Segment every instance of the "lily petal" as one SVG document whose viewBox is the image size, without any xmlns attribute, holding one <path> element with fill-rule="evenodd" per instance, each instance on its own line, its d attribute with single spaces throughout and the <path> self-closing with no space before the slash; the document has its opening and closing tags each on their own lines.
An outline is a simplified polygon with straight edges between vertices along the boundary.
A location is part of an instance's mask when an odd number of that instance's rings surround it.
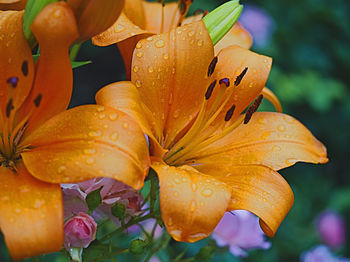
<svg viewBox="0 0 350 262">
<path fill-rule="evenodd" d="M 33 87 L 30 94 L 20 110 L 20 118 L 26 116 L 32 109 L 36 108 L 29 121 L 26 133 L 31 131 L 54 115 L 66 109 L 70 101 L 72 90 L 72 71 L 68 51 L 70 44 L 79 36 L 73 12 L 65 2 L 57 2 L 46 6 L 38 15 L 32 24 L 31 28 L 40 45 L 40 57 L 36 65 L 36 74 Z"/>
<path fill-rule="evenodd" d="M 137 89 L 132 82 L 123 81 L 111 84 L 101 89 L 96 95 L 96 103 L 100 105 L 112 107 L 116 109 L 124 112 L 130 116 L 139 124 L 142 129 L 148 136 L 152 141 L 154 149 L 158 152 L 164 152 L 156 155 L 162 157 L 165 152 L 162 148 L 158 142 L 160 135 L 161 131 L 159 126 L 156 126 L 156 123 L 151 112 L 142 101 Z"/>
<path fill-rule="evenodd" d="M 165 32 L 167 32 L 174 28 L 178 25 L 177 22 L 180 16 L 179 4 L 175 2 L 166 4 L 163 8 L 162 3 L 143 1 L 145 13 L 146 20 L 146 24 L 145 29 L 153 33 L 159 34 Z"/>
<path fill-rule="evenodd" d="M 143 187 L 143 181 L 148 171 L 149 164 L 148 147 L 143 132 L 135 121 L 123 112 L 107 107 L 92 105 L 87 105 L 74 108 L 70 110 L 63 112 L 49 120 L 31 134 L 21 144 L 31 148 L 21 154 L 26 167 L 33 176 L 41 180 L 53 183 L 67 183 L 78 182 L 98 177 L 111 177 L 137 189 Z"/>
<path fill-rule="evenodd" d="M 227 166 L 212 162 L 213 163 L 197 166 L 200 171 L 210 174 L 215 178 L 224 182 L 231 187 L 232 191 L 231 196 L 231 201 L 227 210 L 239 210 L 241 209 L 249 211 L 260 217 L 260 226 L 267 236 L 273 237 L 284 218 L 292 206 L 294 201 L 293 193 L 290 187 L 280 174 L 267 167 L 258 165 Z"/>
<path fill-rule="evenodd" d="M 123 11 L 126 15 L 134 24 L 143 29 L 145 29 L 146 28 L 145 24 L 146 24 L 145 12 L 143 2 L 145 1 L 141 0 L 125 0 L 125 3 Z"/>
<path fill-rule="evenodd" d="M 249 49 L 251 48 L 253 41 L 252 42 L 252 37 L 248 31 L 238 22 L 237 22 L 225 36 L 216 44 L 214 48 L 215 50 L 215 54 L 217 54 L 223 49 L 230 46 L 235 45 L 241 46 L 242 48 Z"/>
<path fill-rule="evenodd" d="M 25 7 L 28 0 L 0 0 L 0 10 L 23 10 Z"/>
<path fill-rule="evenodd" d="M 272 103 L 272 104 L 275 108 L 277 112 L 282 112 L 282 107 L 280 102 L 276 95 L 268 88 L 266 87 L 264 87 L 261 93 L 264 97 L 266 99 Z"/>
<path fill-rule="evenodd" d="M 28 45 L 23 33 L 23 16 L 24 12 L 10 11 L 0 11 L 0 73 L 1 92 L 0 101 L 1 111 L 5 114 L 7 104 L 9 99 L 13 98 L 13 105 L 15 110 L 19 108 L 29 94 L 32 84 L 34 76 L 34 67 L 31 50 Z"/>
<path fill-rule="evenodd" d="M 235 103 L 235 110 L 232 117 L 234 119 L 239 116 L 244 109 L 260 94 L 265 85 L 270 71 L 272 62 L 271 58 L 258 54 L 238 46 L 231 46 L 221 50 L 218 55 L 218 62 L 213 77 L 218 80 L 225 78 L 229 78 L 231 83 L 231 88 L 235 88 L 229 101 L 219 117 L 217 119 L 221 124 L 228 109 Z M 246 73 L 243 77 L 238 86 L 233 86 L 237 78 L 246 68 L 248 68 Z M 216 94 L 214 89 L 213 97 Z"/>
<path fill-rule="evenodd" d="M 50 184 L 37 180 L 30 175 L 23 165 L 18 167 L 16 175 L 8 168 L 0 167 L 0 226 L 1 230 L 4 235 L 6 244 L 10 252 L 11 257 L 15 260 L 19 260 L 24 258 L 38 255 L 44 253 L 59 251 L 63 243 L 63 216 L 62 193 L 59 185 Z"/>
<path fill-rule="evenodd" d="M 80 36 L 78 41 L 83 41 L 87 40 L 96 35 L 108 29 L 117 19 L 121 13 L 124 5 L 124 0 L 106 0 L 102 1 L 88 0 L 68 0 L 67 3 L 73 7 L 77 20 Z"/>
<path fill-rule="evenodd" d="M 199 172 L 190 166 L 173 167 L 158 163 L 153 163 L 152 168 L 157 172 L 160 183 L 160 203 L 162 218 L 169 233 L 174 239 L 178 241 L 194 242 L 206 237 L 212 232 L 223 216 L 229 204 L 231 193 L 231 189 L 226 186 L 227 185 L 211 177 Z"/>
<path fill-rule="evenodd" d="M 134 52 L 131 77 L 133 83 L 138 87 L 142 100 L 153 113 L 157 124 L 163 130 L 165 145 L 169 145 L 176 136 L 184 127 L 188 125 L 197 114 L 203 100 L 206 90 L 209 85 L 209 80 L 206 76 L 209 65 L 213 57 L 213 48 L 211 39 L 203 22 L 199 21 L 182 27 L 179 27 L 167 33 L 155 36 L 142 40 L 137 44 Z"/>
<path fill-rule="evenodd" d="M 211 145 L 210 145 L 194 157 L 196 158 L 196 163 L 207 164 L 215 163 L 229 168 L 238 165 L 260 164 L 278 170 L 292 165 L 299 161 L 314 163 L 324 163 L 328 162 L 326 149 L 323 144 L 316 139 L 307 128 L 298 121 L 292 117 L 284 114 L 271 112 L 256 112 L 247 125 L 242 124 L 230 134 Z"/>
</svg>

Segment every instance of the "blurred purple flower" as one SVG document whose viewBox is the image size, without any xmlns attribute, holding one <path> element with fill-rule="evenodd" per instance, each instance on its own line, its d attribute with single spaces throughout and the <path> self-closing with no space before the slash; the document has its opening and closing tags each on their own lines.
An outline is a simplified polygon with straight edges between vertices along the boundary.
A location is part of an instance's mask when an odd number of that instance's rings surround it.
<svg viewBox="0 0 350 262">
<path fill-rule="evenodd" d="M 137 191 L 121 182 L 108 178 L 97 178 L 76 184 L 65 184 L 61 185 L 63 190 L 64 210 L 64 214 L 66 219 L 71 217 L 80 212 L 87 212 L 88 208 L 85 199 L 89 193 L 101 187 L 103 188 L 100 193 L 102 198 L 102 204 L 91 214 L 97 220 L 105 217 L 109 217 L 119 225 L 119 220 L 112 215 L 110 210 L 111 206 L 117 202 L 119 202 L 125 205 L 127 214 L 132 215 L 141 210 L 142 195 Z"/>
<path fill-rule="evenodd" d="M 304 262 L 350 262 L 350 259 L 347 258 L 337 257 L 332 253 L 328 247 L 321 245 L 303 253 L 301 257 L 301 261 Z"/>
<path fill-rule="evenodd" d="M 95 240 L 96 236 L 97 229 L 97 225 L 93 218 L 85 213 L 79 212 L 78 215 L 71 218 L 65 223 L 64 228 L 64 245 L 67 251 L 69 251 L 71 247 L 80 247 L 87 248 L 92 241 Z"/>
<path fill-rule="evenodd" d="M 323 212 L 319 215 L 319 216 L 317 220 L 317 229 L 321 239 L 325 244 L 333 248 L 337 248 L 341 246 L 345 243 L 346 237 L 346 230 L 344 221 L 342 217 L 337 213 L 333 211 L 328 210 Z"/>
<path fill-rule="evenodd" d="M 271 246 L 270 242 L 265 241 L 264 234 L 260 228 L 258 218 L 251 213 L 247 211 L 241 210 L 231 212 L 234 214 L 226 213 L 218 225 L 215 229 L 212 235 L 216 242 L 218 246 L 229 246 L 230 252 L 234 255 L 242 257 L 246 257 L 247 255 L 246 249 L 247 250 L 256 248 L 267 249 Z"/>
<path fill-rule="evenodd" d="M 270 40 L 272 34 L 275 28 L 275 24 L 273 20 L 266 12 L 259 8 L 255 6 L 249 5 L 245 5 L 245 6 L 241 15 L 239 21 L 251 34 L 253 37 L 253 45 L 261 48 L 267 46 Z"/>
</svg>

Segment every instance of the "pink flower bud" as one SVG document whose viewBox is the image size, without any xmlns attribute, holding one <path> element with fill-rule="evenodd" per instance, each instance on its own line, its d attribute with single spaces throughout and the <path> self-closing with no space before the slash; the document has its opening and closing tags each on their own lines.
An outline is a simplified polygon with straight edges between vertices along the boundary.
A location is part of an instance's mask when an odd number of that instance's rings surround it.
<svg viewBox="0 0 350 262">
<path fill-rule="evenodd" d="M 89 245 L 96 237 L 97 225 L 93 218 L 85 213 L 79 212 L 77 216 L 73 217 L 66 222 L 64 228 L 65 237 L 64 238 L 64 245 L 67 251 L 72 247 L 81 247 L 85 248 L 89 246 Z"/>
<path fill-rule="evenodd" d="M 321 239 L 324 243 L 333 248 L 336 248 L 341 246 L 345 243 L 346 237 L 346 232 L 344 221 L 342 217 L 337 213 L 332 211 L 325 211 L 318 217 L 317 224 L 317 228 Z"/>
</svg>

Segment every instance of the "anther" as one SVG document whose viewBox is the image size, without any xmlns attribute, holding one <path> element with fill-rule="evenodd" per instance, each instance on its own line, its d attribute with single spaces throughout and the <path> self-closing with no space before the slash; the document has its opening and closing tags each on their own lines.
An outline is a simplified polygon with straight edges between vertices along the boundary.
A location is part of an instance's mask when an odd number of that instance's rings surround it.
<svg viewBox="0 0 350 262">
<path fill-rule="evenodd" d="M 219 84 L 222 85 L 223 84 L 227 86 L 225 87 L 229 87 L 230 85 L 230 80 L 228 78 L 224 78 L 220 80 L 219 79 Z"/>
<path fill-rule="evenodd" d="M 11 98 L 8 102 L 6 108 L 6 114 L 7 118 L 9 118 L 12 110 L 14 109 L 13 103 L 13 99 Z"/>
<path fill-rule="evenodd" d="M 24 76 L 27 76 L 28 74 L 28 62 L 26 61 L 25 60 L 22 64 L 22 65 L 21 69 Z"/>
<path fill-rule="evenodd" d="M 234 111 L 236 107 L 234 103 L 232 106 L 227 112 L 225 116 L 225 120 L 226 122 L 230 120 L 232 118 Z"/>
<path fill-rule="evenodd" d="M 37 97 L 33 100 L 35 101 L 33 101 L 36 107 L 39 107 L 40 104 L 42 99 L 42 94 L 41 93 L 37 95 Z"/>
<path fill-rule="evenodd" d="M 215 69 L 216 65 L 218 61 L 218 57 L 216 55 L 211 62 L 208 68 L 208 72 L 207 75 L 208 77 L 212 75 Z"/>
<path fill-rule="evenodd" d="M 217 82 L 217 80 L 214 80 L 209 86 L 207 90 L 205 95 L 205 99 L 208 100 L 211 96 L 215 86 Z"/>
<path fill-rule="evenodd" d="M 257 99 L 254 102 L 248 109 L 245 116 L 244 120 L 244 124 L 248 124 L 251 119 L 253 114 L 256 112 L 262 101 L 263 97 L 263 95 L 259 95 Z"/>
<path fill-rule="evenodd" d="M 235 81 L 234 85 L 237 86 L 240 84 L 243 78 L 247 72 L 248 71 L 248 67 L 247 67 L 240 73 L 242 74 L 238 75 Z"/>
<path fill-rule="evenodd" d="M 16 87 L 18 83 L 18 79 L 19 81 L 18 77 L 12 77 L 8 78 L 6 82 L 14 88 L 16 88 Z"/>
</svg>

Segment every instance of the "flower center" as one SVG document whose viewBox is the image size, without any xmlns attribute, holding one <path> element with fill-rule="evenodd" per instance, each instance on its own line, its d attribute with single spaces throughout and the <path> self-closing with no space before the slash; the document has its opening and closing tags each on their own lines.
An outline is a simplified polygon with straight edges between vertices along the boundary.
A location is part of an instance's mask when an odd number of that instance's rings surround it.
<svg viewBox="0 0 350 262">
<path fill-rule="evenodd" d="M 241 82 L 248 70 L 247 66 L 236 78 L 232 86 L 228 77 L 218 81 L 214 80 L 208 87 L 202 103 L 202 106 L 193 124 L 184 136 L 169 150 L 165 156 L 164 161 L 170 165 L 182 165 L 191 163 L 191 155 L 201 150 L 232 132 L 235 129 L 242 124 L 247 124 L 250 120 L 252 116 L 257 110 L 264 96 L 260 95 L 248 109 L 247 108 L 246 114 L 233 119 L 233 115 L 236 107 L 235 104 L 231 105 L 227 111 L 224 111 L 228 104 L 233 94 L 234 90 Z M 210 77 L 214 72 L 217 61 L 217 57 L 215 57 L 209 66 L 208 71 L 208 77 Z M 211 96 L 216 86 L 218 89 L 215 97 Z M 225 115 L 221 118 L 223 119 L 218 121 L 218 117 Z"/>
</svg>

